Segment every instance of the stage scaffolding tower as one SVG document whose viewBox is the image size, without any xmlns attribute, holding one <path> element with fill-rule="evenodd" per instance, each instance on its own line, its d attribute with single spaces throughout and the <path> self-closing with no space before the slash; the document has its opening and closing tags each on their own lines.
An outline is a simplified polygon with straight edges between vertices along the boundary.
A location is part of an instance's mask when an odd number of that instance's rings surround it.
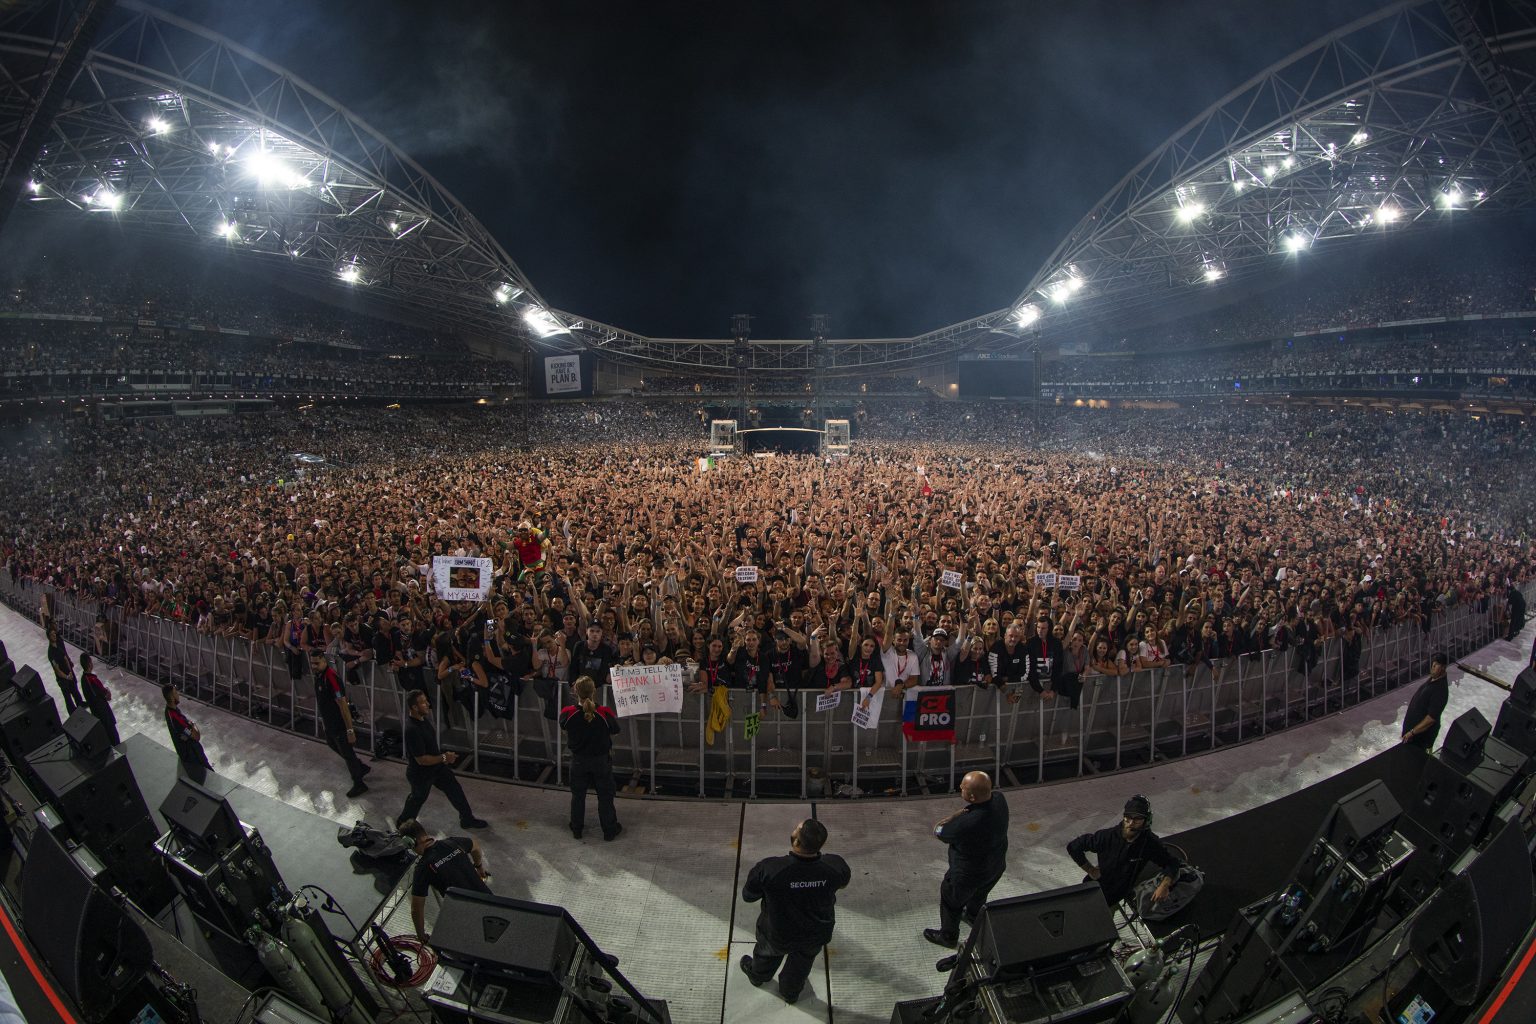
<svg viewBox="0 0 1536 1024">
<path fill-rule="evenodd" d="M 732 316 L 733 364 L 735 371 L 737 407 L 737 423 L 743 426 L 750 426 L 749 417 L 749 371 L 752 363 L 750 341 L 752 316 L 748 314 L 736 314 Z"/>
<path fill-rule="evenodd" d="M 810 405 L 812 412 L 810 420 L 818 428 L 822 425 L 825 413 L 826 374 L 828 357 L 827 350 L 827 339 L 829 319 L 828 315 L 819 313 L 811 315 L 811 333 L 812 337 L 811 354 L 811 377 L 812 391 Z"/>
</svg>

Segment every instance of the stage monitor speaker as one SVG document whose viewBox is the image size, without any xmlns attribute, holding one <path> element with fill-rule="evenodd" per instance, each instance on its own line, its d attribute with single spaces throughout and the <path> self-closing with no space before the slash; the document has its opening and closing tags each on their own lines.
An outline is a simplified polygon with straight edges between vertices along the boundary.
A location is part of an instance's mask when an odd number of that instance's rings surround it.
<svg viewBox="0 0 1536 1024">
<path fill-rule="evenodd" d="M 1347 855 L 1360 845 L 1380 838 L 1393 828 L 1401 812 L 1400 806 L 1385 784 L 1378 779 L 1339 799 L 1318 838 L 1325 840 Z"/>
<path fill-rule="evenodd" d="M 160 806 L 160 813 L 170 826 L 188 841 L 210 853 L 220 853 L 241 841 L 244 834 L 239 818 L 223 795 L 178 774 L 175 785 Z"/>
<path fill-rule="evenodd" d="M 55 703 L 50 695 L 44 694 L 40 700 L 30 701 L 22 698 L 18 690 L 0 692 L 0 747 L 15 766 L 25 768 L 25 763 L 31 754 L 62 735 L 62 728 Z"/>
<path fill-rule="evenodd" d="M 1536 665 L 1532 665 L 1523 670 L 1517 677 L 1512 687 L 1510 695 L 1506 698 L 1505 705 L 1511 705 L 1528 713 L 1536 714 Z"/>
<path fill-rule="evenodd" d="M 1493 757 L 1506 762 L 1521 755 L 1498 741 L 1490 739 L 1485 747 L 1484 763 L 1466 774 L 1436 757 L 1426 758 L 1418 789 L 1417 799 L 1407 810 L 1407 816 L 1435 841 L 1451 848 L 1455 857 L 1484 836 L 1495 812 L 1502 801 L 1513 789 L 1518 780 L 1509 770 L 1494 762 Z"/>
<path fill-rule="evenodd" d="M 1418 962 L 1457 1004 L 1470 1007 L 1485 995 L 1500 976 L 1536 914 L 1536 893 L 1529 850 L 1517 822 L 1502 826 L 1482 851 L 1469 853 L 1453 870 L 1450 879 L 1414 922 L 1409 935 L 1410 948 Z"/>
<path fill-rule="evenodd" d="M 1536 757 L 1536 713 L 1523 710 L 1508 701 L 1502 705 L 1493 730 L 1492 737 L 1525 755 L 1528 765 L 1531 758 Z"/>
<path fill-rule="evenodd" d="M 24 666 L 16 670 L 11 681 L 11 688 L 24 702 L 34 703 L 43 699 L 47 694 L 42 680 L 37 671 L 30 666 Z"/>
<path fill-rule="evenodd" d="M 151 945 L 144 931 L 96 882 L 105 870 L 87 851 L 70 851 L 47 830 L 35 830 L 22 870 L 21 889 L 22 928 L 56 979 L 79 1008 L 84 1022 L 102 1022 L 127 992 L 141 981 L 152 961 Z"/>
<path fill-rule="evenodd" d="M 442 902 L 430 942 L 443 960 L 456 965 L 519 980 L 557 986 L 565 976 L 576 953 L 577 939 L 561 907 L 454 888 L 450 889 Z"/>
<path fill-rule="evenodd" d="M 1463 772 L 1472 771 L 1481 763 L 1485 744 L 1492 732 L 1492 726 L 1477 708 L 1471 708 L 1452 722 L 1447 731 L 1440 753 L 1440 758 L 1453 767 Z"/>
<path fill-rule="evenodd" d="M 976 958 L 984 977 L 995 978 L 1039 969 L 1096 954 L 1112 946 L 1118 936 L 1112 915 L 1098 883 L 1089 882 L 1033 894 L 988 902 L 977 923 Z"/>
<path fill-rule="evenodd" d="M 85 707 L 77 707 L 64 724 L 64 732 L 75 757 L 94 762 L 103 761 L 112 749 L 106 725 Z"/>
<path fill-rule="evenodd" d="M 1201 972 L 1189 986 L 1179 1005 L 1178 1019 L 1186 1024 L 1226 1024 L 1253 1019 L 1255 1013 L 1301 991 L 1302 986 L 1278 952 L 1283 942 L 1264 921 L 1267 906 L 1255 905 L 1238 912 Z"/>
</svg>

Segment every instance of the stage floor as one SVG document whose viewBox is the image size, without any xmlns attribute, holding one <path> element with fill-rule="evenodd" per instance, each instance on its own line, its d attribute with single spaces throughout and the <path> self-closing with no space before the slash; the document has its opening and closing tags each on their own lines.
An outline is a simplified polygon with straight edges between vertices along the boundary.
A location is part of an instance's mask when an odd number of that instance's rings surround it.
<svg viewBox="0 0 1536 1024">
<path fill-rule="evenodd" d="M 645 994 L 666 999 L 679 1024 L 836 1020 L 838 1024 L 886 1024 L 895 1001 L 937 994 L 944 979 L 932 967 L 943 951 L 921 939 L 921 929 L 937 925 L 937 885 L 944 869 L 944 848 L 931 837 L 932 823 L 960 806 L 956 796 L 845 800 L 815 804 L 621 800 L 619 810 L 626 831 L 618 841 L 604 844 L 593 822 L 585 841 L 573 841 L 565 827 L 568 799 L 564 793 L 465 779 L 474 810 L 492 823 L 480 836 L 496 893 L 565 905 Z M 1155 805 L 1158 832 L 1168 835 L 1211 824 L 1338 774 L 1395 745 L 1411 686 L 1364 704 L 1250 744 L 1128 772 L 1008 792 L 1013 825 L 1009 870 L 994 895 L 1017 895 L 1076 882 L 1082 874 L 1064 853 L 1065 842 L 1080 832 L 1114 823 L 1127 796 L 1142 792 Z M 749 950 L 757 907 L 741 902 L 739 889 L 755 859 L 785 852 L 793 823 L 814 812 L 830 829 L 829 849 L 849 859 L 854 880 L 840 900 L 837 932 L 799 1004 L 786 1008 L 769 987 L 752 989 L 734 962 Z M 378 823 L 397 815 L 407 793 L 401 764 L 380 763 L 369 778 L 371 790 L 356 802 L 342 795 L 349 782 L 339 758 L 318 742 L 280 732 L 190 700 L 185 709 L 201 727 L 217 772 L 291 810 L 317 815 L 331 823 L 277 840 L 252 816 L 279 855 L 291 843 L 317 859 L 338 856 L 334 824 L 365 818 Z M 107 670 L 123 735 L 168 748 L 158 688 L 118 669 Z M 46 666 L 45 643 L 34 622 L 0 607 L 0 635 L 16 662 Z M 1535 622 L 1513 643 L 1495 643 L 1465 660 L 1498 678 L 1513 679 L 1531 646 Z M 1449 718 L 1475 706 L 1492 720 L 1505 693 L 1453 668 Z M 432 795 L 421 816 L 431 827 L 454 827 L 454 814 L 440 795 Z M 291 869 L 278 857 L 291 885 L 305 880 L 303 868 Z M 391 932 L 409 930 L 403 910 L 390 921 Z M 158 804 L 160 790 L 141 777 L 149 803 Z M 1318 822 L 1297 822 L 1296 830 L 1310 837 Z M 1243 838 L 1256 846 L 1271 840 L 1259 834 Z"/>
</svg>

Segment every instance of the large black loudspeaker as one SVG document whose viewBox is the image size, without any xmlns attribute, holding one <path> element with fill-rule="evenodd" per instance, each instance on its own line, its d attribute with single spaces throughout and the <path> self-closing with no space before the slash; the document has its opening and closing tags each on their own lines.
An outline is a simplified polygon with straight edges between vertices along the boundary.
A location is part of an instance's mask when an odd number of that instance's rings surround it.
<svg viewBox="0 0 1536 1024">
<path fill-rule="evenodd" d="M 1520 752 L 1529 764 L 1531 758 L 1536 757 L 1536 713 L 1522 710 L 1507 699 L 1502 706 L 1493 730 L 1493 738 Z"/>
<path fill-rule="evenodd" d="M 1090 956 L 1108 949 L 1117 940 L 1117 930 L 1099 884 L 1091 882 L 1044 892 L 988 902 L 978 923 L 974 952 L 982 974 L 988 978 L 1004 977 Z"/>
<path fill-rule="evenodd" d="M 79 707 L 72 713 L 64 724 L 64 732 L 68 739 L 74 756 L 91 761 L 101 761 L 110 752 L 111 746 L 106 726 L 93 714 L 87 708 Z"/>
<path fill-rule="evenodd" d="M 556 986 L 564 978 L 576 954 L 577 939 L 561 907 L 501 897 L 456 888 L 450 890 L 442 902 L 430 942 L 443 960 L 487 974 L 499 975 L 523 981 Z"/>
<path fill-rule="evenodd" d="M 179 775 L 176 784 L 160 806 L 160 813 L 178 835 L 186 841 L 209 853 L 219 854 L 242 841 L 244 832 L 239 818 L 223 794 Z"/>
<path fill-rule="evenodd" d="M 25 702 L 32 703 L 40 701 L 48 696 L 41 678 L 35 669 L 30 666 L 24 666 L 15 671 L 9 687 Z"/>
<path fill-rule="evenodd" d="M 1468 854 L 1453 870 L 1450 880 L 1415 920 L 1410 933 L 1410 948 L 1416 959 L 1453 1000 L 1463 1006 L 1472 1005 L 1492 987 L 1536 916 L 1536 900 L 1530 855 L 1517 822 L 1505 823 L 1482 851 Z"/>
<path fill-rule="evenodd" d="M 0 651 L 0 690 L 12 686 L 16 671 L 14 663 Z"/>
<path fill-rule="evenodd" d="M 17 677 L 18 686 L 0 692 L 0 747 L 13 764 L 22 766 L 31 753 L 61 735 L 62 729 L 56 706 L 51 696 L 41 692 L 41 684 L 35 671 L 28 667 L 21 670 Z M 35 687 L 40 696 L 35 699 L 29 698 L 26 693 Z M 25 690 L 20 687 L 23 675 L 29 676 Z"/>
<path fill-rule="evenodd" d="M 101 759 L 87 760 L 71 756 L 72 750 L 68 737 L 61 737 L 33 753 L 29 763 L 41 797 L 53 806 L 72 836 L 111 869 L 113 881 L 153 914 L 171 899 L 171 887 L 153 852 L 157 829 L 125 755 L 109 748 Z"/>
<path fill-rule="evenodd" d="M 1466 773 L 1438 758 L 1426 758 L 1418 789 L 1418 798 L 1407 810 L 1408 816 L 1434 839 L 1461 852 L 1483 837 L 1495 811 L 1521 780 L 1512 766 L 1524 762 L 1519 752 L 1495 739 L 1485 741 L 1483 761 Z"/>
<path fill-rule="evenodd" d="M 1491 734 L 1492 727 L 1478 709 L 1472 708 L 1453 721 L 1446 733 L 1440 753 L 1441 760 L 1464 772 L 1473 770 L 1482 762 L 1484 745 Z"/>
<path fill-rule="evenodd" d="M 102 1021 L 128 991 L 142 979 L 153 958 L 146 933 L 96 883 L 104 870 L 87 852 L 67 850 L 51 833 L 41 829 L 35 832 L 22 869 L 22 924 L 27 937 L 87 1022 Z"/>
<path fill-rule="evenodd" d="M 1512 687 L 1512 692 L 1506 700 L 1506 705 L 1514 705 L 1517 709 L 1531 713 L 1536 713 L 1536 664 L 1522 671 L 1517 677 Z"/>
</svg>

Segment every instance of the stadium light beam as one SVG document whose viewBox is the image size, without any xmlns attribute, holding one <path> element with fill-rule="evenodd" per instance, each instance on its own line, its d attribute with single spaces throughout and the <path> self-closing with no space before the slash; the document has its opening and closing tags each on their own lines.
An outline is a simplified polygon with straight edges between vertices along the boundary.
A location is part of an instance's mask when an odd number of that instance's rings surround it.
<svg viewBox="0 0 1536 1024">
<path fill-rule="evenodd" d="M 1376 223 L 1387 224 L 1393 223 L 1401 217 L 1401 211 L 1395 207 L 1384 204 L 1378 208 L 1375 214 Z"/>
<path fill-rule="evenodd" d="M 263 188 L 279 186 L 295 189 L 302 187 L 307 183 L 307 179 L 275 155 L 263 150 L 247 158 L 244 165 Z"/>
<path fill-rule="evenodd" d="M 568 333 L 568 329 L 562 325 L 548 310 L 538 306 L 529 306 L 523 313 L 523 318 L 528 327 L 541 338 L 547 338 L 559 333 Z"/>
<path fill-rule="evenodd" d="M 1202 215 L 1205 211 L 1203 204 L 1196 202 L 1192 202 L 1180 206 L 1177 212 L 1178 219 L 1187 224 L 1192 222 Z"/>
<path fill-rule="evenodd" d="M 156 135 L 168 133 L 171 129 L 170 124 L 160 117 L 151 117 L 146 123 L 146 127 L 149 132 Z"/>
<path fill-rule="evenodd" d="M 1212 264 L 1207 264 L 1203 270 L 1203 275 L 1206 282 L 1213 283 L 1221 279 L 1224 275 L 1223 270 L 1219 267 Z"/>
<path fill-rule="evenodd" d="M 237 231 L 237 225 L 232 221 L 220 221 L 215 228 L 216 234 L 224 238 L 230 238 L 236 235 Z"/>
<path fill-rule="evenodd" d="M 361 280 L 361 273 L 355 264 L 347 264 L 340 268 L 338 272 L 339 279 L 348 284 L 358 284 Z"/>
<path fill-rule="evenodd" d="M 1032 303 L 1028 303 L 1018 308 L 1015 312 L 1016 323 L 1021 327 L 1028 327 L 1040 319 L 1042 313 L 1039 307 Z"/>
<path fill-rule="evenodd" d="M 1310 244 L 1310 240 L 1303 234 L 1297 233 L 1286 237 L 1283 244 L 1289 253 L 1298 253 L 1307 248 Z"/>
</svg>

